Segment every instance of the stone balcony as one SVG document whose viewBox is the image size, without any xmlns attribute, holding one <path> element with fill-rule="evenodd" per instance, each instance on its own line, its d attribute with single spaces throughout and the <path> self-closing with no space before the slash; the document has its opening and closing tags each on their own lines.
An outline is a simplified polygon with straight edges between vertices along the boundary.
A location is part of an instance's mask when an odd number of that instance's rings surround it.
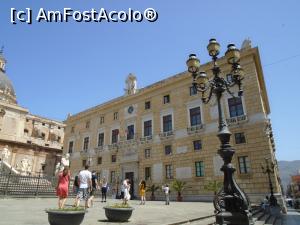
<svg viewBox="0 0 300 225">
<path fill-rule="evenodd" d="M 174 130 L 169 131 L 160 133 L 159 134 L 160 139 L 163 140 L 169 139 L 174 137 Z"/>
<path fill-rule="evenodd" d="M 103 146 L 98 146 L 95 148 L 95 152 L 98 153 L 99 153 L 103 152 L 106 148 L 105 147 L 107 146 L 101 145 Z"/>
<path fill-rule="evenodd" d="M 151 143 L 153 140 L 153 138 L 151 134 L 150 136 L 148 136 L 140 138 L 140 144 L 144 144 Z"/>
<path fill-rule="evenodd" d="M 243 115 L 235 117 L 234 117 L 227 119 L 226 120 L 226 121 L 229 126 L 234 125 L 236 125 L 247 122 L 248 120 L 248 119 L 247 115 Z"/>
<path fill-rule="evenodd" d="M 122 148 L 130 147 L 135 146 L 139 143 L 138 142 L 137 134 L 135 134 L 131 139 L 127 139 L 127 137 L 126 137 L 123 139 L 122 140 L 119 144 L 119 147 Z"/>
<path fill-rule="evenodd" d="M 203 131 L 204 126 L 202 125 L 204 124 L 197 124 L 199 125 L 191 126 L 192 127 L 187 127 L 187 133 L 190 135 L 196 134 L 202 131 Z"/>
<path fill-rule="evenodd" d="M 107 145 L 108 150 L 117 150 L 119 147 L 119 143 L 112 143 L 114 144 Z"/>
<path fill-rule="evenodd" d="M 80 152 L 80 156 L 85 157 L 89 156 L 89 150 L 81 150 Z"/>
</svg>

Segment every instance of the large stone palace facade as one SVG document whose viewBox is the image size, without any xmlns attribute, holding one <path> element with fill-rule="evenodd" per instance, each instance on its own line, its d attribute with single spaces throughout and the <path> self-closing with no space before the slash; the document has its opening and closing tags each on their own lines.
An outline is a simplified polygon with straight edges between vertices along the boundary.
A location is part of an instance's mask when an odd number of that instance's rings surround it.
<svg viewBox="0 0 300 225">
<path fill-rule="evenodd" d="M 55 171 L 55 166 L 60 160 L 62 155 L 62 151 L 65 125 L 61 122 L 30 114 L 29 110 L 17 104 L 16 95 L 12 84 L 5 72 L 6 59 L 4 58 L 2 50 L 0 53 L 0 157 L 1 161 L 0 166 L 1 171 L 6 170 L 23 175 L 35 175 L 40 174 L 53 176 Z"/>
<path fill-rule="evenodd" d="M 216 136 L 218 128 L 218 116 L 216 100 L 205 106 L 201 101 L 201 95 L 195 92 L 192 86 L 192 79 L 190 73 L 184 72 L 137 90 L 135 75 L 130 74 L 126 81 L 127 85 L 125 95 L 68 117 L 66 121 L 64 148 L 65 153 L 71 153 L 71 170 L 77 173 L 86 163 L 90 164 L 92 170 L 96 170 L 99 176 L 107 178 L 112 187 L 119 184 L 121 180 L 127 177 L 134 182 L 134 194 L 138 195 L 138 184 L 141 179 L 145 179 L 147 183 L 161 185 L 166 183 L 170 184 L 175 178 L 187 182 L 187 187 L 182 194 L 186 200 L 198 200 L 211 199 L 212 193 L 203 187 L 214 180 L 222 181 L 223 177 L 220 168 L 223 162 L 217 153 L 220 143 Z M 249 196 L 252 201 L 260 201 L 269 191 L 268 177 L 262 172 L 261 165 L 265 162 L 265 158 L 269 158 L 276 164 L 274 141 L 268 116 L 270 109 L 264 79 L 258 48 L 247 46 L 241 49 L 241 65 L 245 71 L 244 92 L 244 96 L 235 98 L 229 95 L 225 95 L 222 100 L 226 118 L 232 133 L 231 143 L 236 151 L 233 162 L 236 168 L 235 178 L 240 186 Z M 275 193 L 281 195 L 278 171 L 276 170 L 272 177 Z M 226 60 L 222 58 L 217 61 L 225 75 L 230 72 L 230 66 L 226 64 Z M 203 64 L 201 69 L 211 76 L 211 63 Z M 232 79 L 228 74 L 225 79 Z M 174 191 L 172 195 L 177 195 Z"/>
</svg>

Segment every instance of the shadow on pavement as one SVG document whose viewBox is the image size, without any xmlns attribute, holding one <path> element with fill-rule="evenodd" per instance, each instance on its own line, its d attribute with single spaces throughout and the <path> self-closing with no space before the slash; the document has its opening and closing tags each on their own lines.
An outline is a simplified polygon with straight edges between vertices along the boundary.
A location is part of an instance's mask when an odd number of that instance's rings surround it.
<svg viewBox="0 0 300 225">
<path fill-rule="evenodd" d="M 98 220 L 98 222 L 104 222 L 109 223 L 116 224 L 116 222 L 109 221 L 106 219 L 102 219 L 104 220 Z M 131 221 L 127 221 L 125 222 L 117 222 L 118 224 L 121 223 L 119 224 L 123 223 L 121 224 L 125 223 L 124 224 L 129 222 Z"/>
</svg>

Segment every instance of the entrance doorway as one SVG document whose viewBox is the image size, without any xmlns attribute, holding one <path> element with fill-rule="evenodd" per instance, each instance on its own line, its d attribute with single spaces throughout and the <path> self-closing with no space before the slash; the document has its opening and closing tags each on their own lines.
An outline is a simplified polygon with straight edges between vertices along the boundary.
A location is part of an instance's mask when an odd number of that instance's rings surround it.
<svg viewBox="0 0 300 225">
<path fill-rule="evenodd" d="M 134 199 L 135 198 L 134 193 L 134 172 L 126 172 L 125 175 L 125 179 L 129 179 L 130 183 L 130 190 L 129 192 L 131 196 L 131 199 Z"/>
</svg>

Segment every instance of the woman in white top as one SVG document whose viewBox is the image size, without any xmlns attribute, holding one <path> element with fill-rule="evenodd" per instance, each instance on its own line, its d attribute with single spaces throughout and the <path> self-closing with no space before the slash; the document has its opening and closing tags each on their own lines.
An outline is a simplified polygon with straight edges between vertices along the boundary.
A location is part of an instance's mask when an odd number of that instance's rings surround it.
<svg viewBox="0 0 300 225">
<path fill-rule="evenodd" d="M 130 190 L 130 186 L 129 179 L 125 179 L 123 183 L 124 189 L 124 195 L 123 204 L 127 204 L 127 203 L 130 199 L 131 197 L 129 192 Z"/>
<path fill-rule="evenodd" d="M 170 204 L 169 196 L 170 190 L 169 186 L 167 184 L 164 186 L 162 186 L 162 188 L 165 194 L 165 204 L 168 205 Z"/>
</svg>

